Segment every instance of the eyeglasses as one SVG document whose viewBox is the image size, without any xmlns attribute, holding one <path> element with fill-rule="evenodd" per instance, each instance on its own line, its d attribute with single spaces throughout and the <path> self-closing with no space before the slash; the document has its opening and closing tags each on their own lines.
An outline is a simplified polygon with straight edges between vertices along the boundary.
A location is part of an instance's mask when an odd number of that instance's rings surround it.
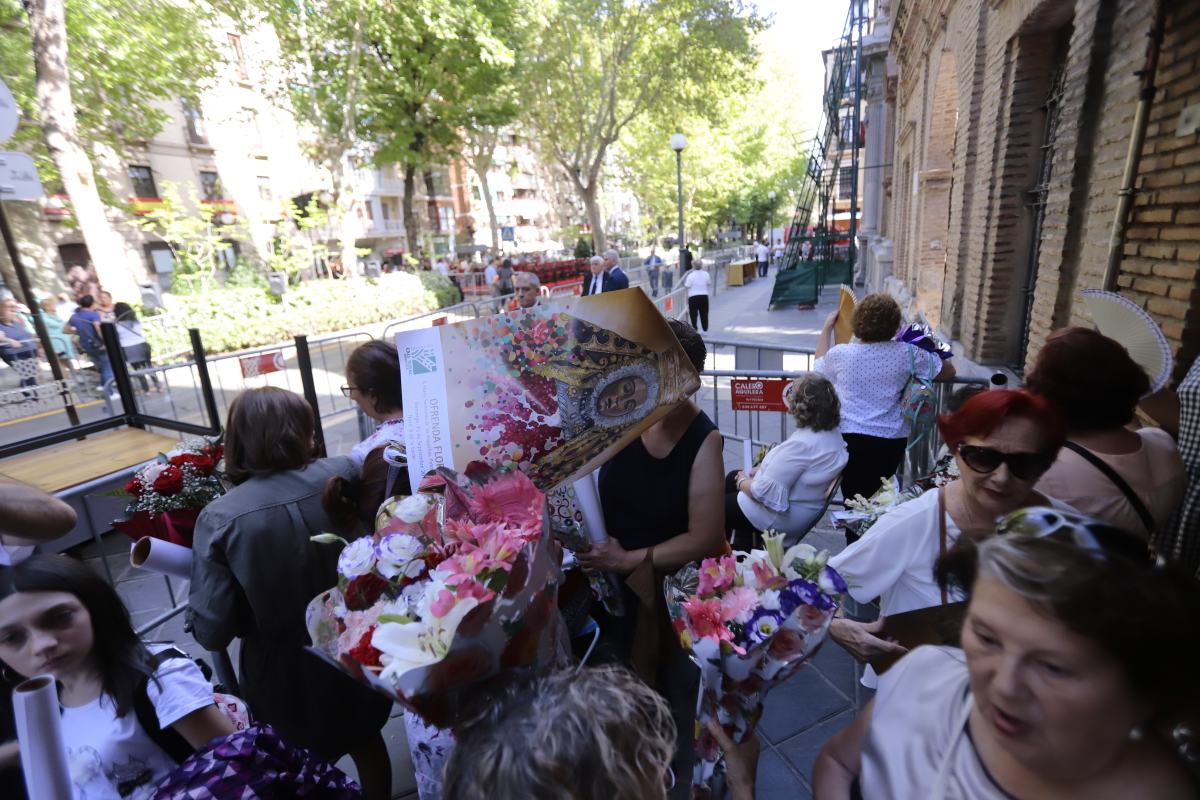
<svg viewBox="0 0 1200 800">
<path fill-rule="evenodd" d="M 1048 470 L 1053 461 L 1052 455 L 1045 453 L 1016 452 L 1008 453 L 987 447 L 963 444 L 959 444 L 957 452 L 962 459 L 973 471 L 983 474 L 994 472 L 1002 464 L 1007 464 L 1010 471 L 1017 478 L 1028 481 L 1037 479 Z"/>
<path fill-rule="evenodd" d="M 348 398 L 352 398 L 352 393 L 358 390 L 359 387 L 348 385 L 342 385 L 340 388 L 343 395 Z"/>
</svg>

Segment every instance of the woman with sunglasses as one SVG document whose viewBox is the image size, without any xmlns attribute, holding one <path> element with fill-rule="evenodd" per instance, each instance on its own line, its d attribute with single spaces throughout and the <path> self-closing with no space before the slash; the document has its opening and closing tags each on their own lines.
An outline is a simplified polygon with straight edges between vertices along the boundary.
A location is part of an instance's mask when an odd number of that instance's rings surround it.
<svg viewBox="0 0 1200 800">
<path fill-rule="evenodd" d="M 1196 708 L 1195 664 L 1200 656 L 1200 590 L 1194 580 L 1170 566 L 1156 566 L 1143 540 L 1097 521 L 1051 508 L 1030 508 L 1005 518 L 994 536 L 980 543 L 964 542 L 939 563 L 939 577 L 948 588 L 970 591 L 961 648 L 921 647 L 904 657 L 881 679 L 878 693 L 851 724 L 827 742 L 813 768 L 813 796 L 819 800 L 845 800 L 858 789 L 862 798 L 969 798 L 985 800 L 1012 798 L 1150 798 L 1172 800 L 1198 796 L 1177 744 L 1176 726 Z"/>
<path fill-rule="evenodd" d="M 935 488 L 885 513 L 863 536 L 828 562 L 847 580 L 852 598 L 863 604 L 880 597 L 880 617 L 936 606 L 960 598 L 944 595 L 934 579 L 933 567 L 938 557 L 963 536 L 979 541 L 993 534 L 996 519 L 1025 506 L 1055 504 L 1067 510 L 1072 509 L 1034 491 L 1036 483 L 1054 461 L 1064 438 L 1064 425 L 1055 407 L 1045 399 L 1024 391 L 988 390 L 972 396 L 955 412 L 942 415 L 937 422 L 944 442 L 954 454 L 961 477 L 939 489 Z M 866 624 L 838 617 L 831 628 L 831 636 L 863 662 L 876 655 L 905 652 L 903 647 L 875 636 L 882 628 L 882 621 Z M 863 684 L 874 686 L 875 672 L 868 667 Z"/>
</svg>

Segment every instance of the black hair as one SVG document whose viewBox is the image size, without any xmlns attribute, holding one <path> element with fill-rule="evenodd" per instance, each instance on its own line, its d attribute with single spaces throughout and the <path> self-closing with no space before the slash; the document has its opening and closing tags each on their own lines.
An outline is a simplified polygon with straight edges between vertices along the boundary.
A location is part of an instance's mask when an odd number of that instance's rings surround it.
<svg viewBox="0 0 1200 800">
<path fill-rule="evenodd" d="M 127 303 L 121 301 L 114 304 L 113 313 L 118 321 L 128 321 L 133 322 L 138 320 L 136 313 L 132 307 Z"/>
<path fill-rule="evenodd" d="M 14 566 L 0 566 L 0 599 L 19 592 L 62 592 L 74 595 L 88 611 L 93 629 L 92 657 L 101 679 L 102 691 L 113 700 L 118 718 L 133 711 L 135 696 L 139 686 L 152 677 L 155 670 L 150 652 L 134 631 L 128 611 L 114 588 L 89 567 L 78 560 L 59 555 L 34 555 Z"/>
<path fill-rule="evenodd" d="M 707 348 L 700 334 L 688 323 L 678 319 L 667 319 L 668 324 L 697 372 L 703 372 L 707 355 Z"/>
<path fill-rule="evenodd" d="M 95 300 L 93 296 L 89 294 L 82 297 L 79 301 L 79 306 L 82 308 L 90 308 L 94 304 Z"/>
<path fill-rule="evenodd" d="M 398 353 L 393 344 L 379 340 L 372 340 L 357 347 L 348 358 L 346 366 L 346 375 L 360 391 L 373 393 L 376 407 L 379 411 L 386 413 L 403 408 L 400 367 Z"/>
</svg>

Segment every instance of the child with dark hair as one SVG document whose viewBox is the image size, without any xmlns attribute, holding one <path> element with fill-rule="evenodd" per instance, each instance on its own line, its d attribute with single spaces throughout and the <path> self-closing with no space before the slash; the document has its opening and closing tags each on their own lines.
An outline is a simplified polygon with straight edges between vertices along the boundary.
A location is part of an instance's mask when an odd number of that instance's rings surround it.
<svg viewBox="0 0 1200 800">
<path fill-rule="evenodd" d="M 128 612 L 114 589 L 85 564 L 62 556 L 33 556 L 14 566 L 0 566 L 0 657 L 7 682 L 49 673 L 57 680 L 62 707 L 63 733 L 75 798 L 115 799 L 143 795 L 177 765 L 176 757 L 161 746 L 164 734 L 187 743 L 183 749 L 199 749 L 213 738 L 233 733 L 234 726 L 213 703 L 213 688 L 190 659 L 170 656 L 167 648 L 146 646 L 133 631 Z M 148 731 L 137 708 L 143 697 L 151 706 L 159 730 Z M 20 758 L 7 747 L 0 747 L 0 754 Z"/>
</svg>

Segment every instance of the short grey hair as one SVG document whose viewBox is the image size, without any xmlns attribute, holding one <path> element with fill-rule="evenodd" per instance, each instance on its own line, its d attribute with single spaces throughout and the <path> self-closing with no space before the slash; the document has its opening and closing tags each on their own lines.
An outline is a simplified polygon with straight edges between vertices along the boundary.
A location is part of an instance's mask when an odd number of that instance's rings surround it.
<svg viewBox="0 0 1200 800">
<path fill-rule="evenodd" d="M 591 264 L 604 264 L 604 259 L 600 256 L 597 255 L 590 257 L 589 262 Z"/>
<path fill-rule="evenodd" d="M 512 279 L 515 286 L 528 286 L 534 288 L 540 288 L 540 279 L 536 273 L 523 271 L 521 272 L 515 272 Z"/>
<path fill-rule="evenodd" d="M 610 248 L 604 251 L 603 255 L 605 259 L 619 260 L 619 253 L 616 249 Z"/>
<path fill-rule="evenodd" d="M 840 424 L 840 400 L 832 383 L 820 373 L 809 372 L 793 381 L 785 391 L 786 404 L 798 427 L 820 432 L 837 429 Z"/>
</svg>

